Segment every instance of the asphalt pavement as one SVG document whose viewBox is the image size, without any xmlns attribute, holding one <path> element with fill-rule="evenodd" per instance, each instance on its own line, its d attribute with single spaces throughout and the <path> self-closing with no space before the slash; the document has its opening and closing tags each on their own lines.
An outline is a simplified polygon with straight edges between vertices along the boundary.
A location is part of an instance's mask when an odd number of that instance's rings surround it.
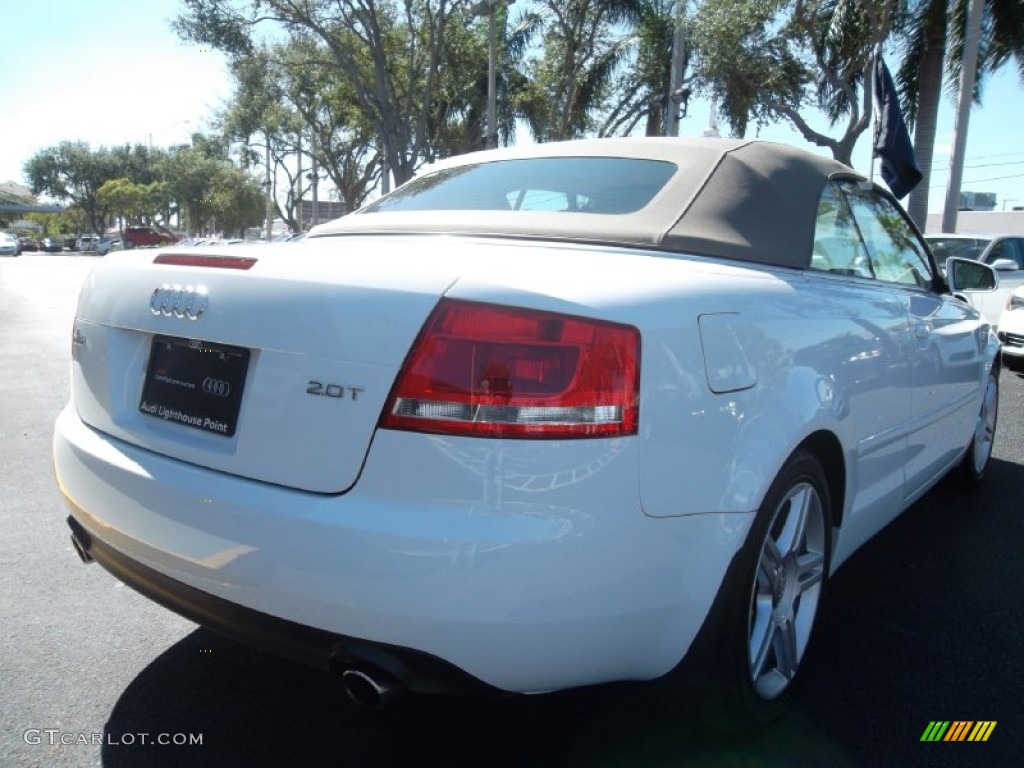
<svg viewBox="0 0 1024 768">
<path fill-rule="evenodd" d="M 726 738 L 653 704 L 644 685 L 624 685 L 502 701 L 408 696 L 377 712 L 360 709 L 346 699 L 335 679 L 252 652 L 153 605 L 96 566 L 85 567 L 73 552 L 64 521 L 67 513 L 54 481 L 49 451 L 53 422 L 68 397 L 68 360 L 76 291 L 98 258 L 84 255 L 27 254 L 0 262 L 0 731 L 0 766 L 352 766 L 442 765 L 447 766 L 1017 766 L 1024 741 L 1024 570 L 1021 566 L 1024 527 L 1024 377 L 1003 372 L 999 429 L 990 474 L 979 493 L 965 494 L 944 482 L 857 553 L 832 580 L 802 682 L 788 715 L 762 733 L 745 739 Z M 931 721 L 996 721 L 988 742 L 921 742 Z"/>
</svg>

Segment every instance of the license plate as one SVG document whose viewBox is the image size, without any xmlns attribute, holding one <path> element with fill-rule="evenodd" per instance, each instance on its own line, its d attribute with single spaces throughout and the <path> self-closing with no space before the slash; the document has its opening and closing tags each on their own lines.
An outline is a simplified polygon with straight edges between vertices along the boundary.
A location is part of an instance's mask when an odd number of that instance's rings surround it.
<svg viewBox="0 0 1024 768">
<path fill-rule="evenodd" d="M 234 435 L 250 356 L 249 349 L 197 340 L 156 335 L 153 341 L 139 409 L 142 413 L 205 431 L 229 437 Z"/>
</svg>

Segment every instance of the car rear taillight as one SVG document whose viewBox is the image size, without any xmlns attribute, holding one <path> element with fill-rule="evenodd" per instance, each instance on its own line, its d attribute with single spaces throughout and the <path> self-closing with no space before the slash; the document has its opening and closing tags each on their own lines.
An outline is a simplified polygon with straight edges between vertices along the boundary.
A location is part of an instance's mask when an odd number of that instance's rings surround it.
<svg viewBox="0 0 1024 768">
<path fill-rule="evenodd" d="M 638 330 L 629 326 L 547 312 L 443 299 L 428 319 L 399 374 L 379 424 L 385 428 L 447 434 L 496 437 L 551 438 L 618 436 L 637 433 L 640 339 Z"/>
</svg>

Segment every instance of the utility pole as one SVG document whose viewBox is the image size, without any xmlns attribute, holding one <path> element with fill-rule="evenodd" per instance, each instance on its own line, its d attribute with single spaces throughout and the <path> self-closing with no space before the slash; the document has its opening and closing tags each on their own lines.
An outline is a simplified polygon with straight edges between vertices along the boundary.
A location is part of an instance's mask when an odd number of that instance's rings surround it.
<svg viewBox="0 0 1024 768">
<path fill-rule="evenodd" d="M 311 226 L 316 226 L 318 222 L 318 168 L 316 150 L 316 135 L 314 131 L 311 138 L 311 161 L 312 207 Z"/>
<path fill-rule="evenodd" d="M 302 133 L 300 129 L 297 136 L 298 155 L 297 162 L 297 176 L 296 174 L 297 196 L 296 204 L 297 210 L 297 220 L 299 232 L 303 231 L 302 196 L 304 179 L 302 171 L 303 166 L 302 161 L 303 154 L 302 149 Z"/>
<path fill-rule="evenodd" d="M 497 44 L 496 25 L 496 14 L 499 9 L 512 5 L 515 0 L 482 0 L 469 9 L 470 16 L 488 16 L 488 85 L 485 136 L 485 147 L 489 149 L 498 147 L 498 132 L 496 110 Z"/>
<path fill-rule="evenodd" d="M 685 57 L 685 40 L 683 26 L 683 10 L 682 3 L 676 3 L 678 7 L 673 42 L 670 76 L 667 98 L 667 107 L 665 119 L 665 136 L 679 136 L 679 111 L 683 62 Z"/>
<path fill-rule="evenodd" d="M 485 138 L 485 144 L 487 148 L 496 148 L 498 144 L 498 134 L 496 122 L 496 72 L 497 64 L 496 60 L 497 54 L 495 20 L 495 6 L 492 5 L 488 17 L 488 90 L 487 113 L 487 134 Z"/>
<path fill-rule="evenodd" d="M 973 101 L 981 26 L 984 10 L 984 0 L 971 0 L 966 23 L 966 33 L 961 72 L 956 121 L 945 204 L 942 219 L 942 232 L 955 233 L 957 224 L 957 213 L 959 208 L 963 166 L 970 112 Z"/>
<path fill-rule="evenodd" d="M 272 190 L 270 166 L 270 139 L 269 134 L 265 131 L 265 156 L 266 176 L 265 180 L 266 192 L 266 214 L 265 227 L 266 241 L 269 243 L 272 239 L 273 205 L 272 204 Z"/>
</svg>

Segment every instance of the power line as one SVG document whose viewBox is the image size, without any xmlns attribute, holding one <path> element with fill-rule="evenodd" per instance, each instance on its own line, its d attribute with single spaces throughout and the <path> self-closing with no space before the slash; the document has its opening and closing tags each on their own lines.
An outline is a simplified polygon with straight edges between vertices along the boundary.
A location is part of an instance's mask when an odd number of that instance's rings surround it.
<svg viewBox="0 0 1024 768">
<path fill-rule="evenodd" d="M 1017 160 L 1013 161 L 1009 161 L 997 163 L 985 163 L 965 165 L 965 168 L 972 168 L 1001 167 L 1011 165 L 1019 165 L 1024 164 L 1024 160 Z M 931 170 L 934 172 L 938 170 L 948 170 L 948 166 L 939 166 L 937 167 L 933 165 Z"/>
<path fill-rule="evenodd" d="M 969 185 L 974 185 L 1003 180 L 1020 178 L 1024 178 L 1024 174 L 1017 174 L 1013 175 L 966 181 L 963 182 L 963 186 Z M 928 189 L 944 189 L 947 185 L 944 183 L 934 185 L 930 185 Z"/>
<path fill-rule="evenodd" d="M 1024 178 L 1024 174 L 1016 174 L 1013 175 L 981 179 L 974 181 L 967 182 L 965 183 L 976 184 L 985 183 L 993 181 L 998 181 L 1002 180 L 1020 178 Z"/>
</svg>

